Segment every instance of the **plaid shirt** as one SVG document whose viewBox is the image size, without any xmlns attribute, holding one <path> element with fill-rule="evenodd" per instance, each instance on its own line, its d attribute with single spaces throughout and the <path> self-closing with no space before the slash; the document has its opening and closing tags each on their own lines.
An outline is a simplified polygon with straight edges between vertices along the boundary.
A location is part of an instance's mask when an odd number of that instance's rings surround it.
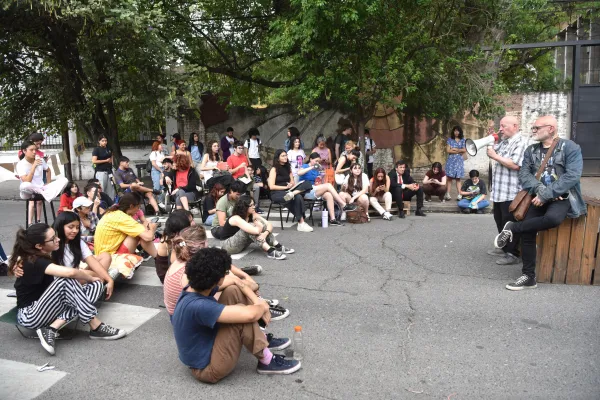
<svg viewBox="0 0 600 400">
<path fill-rule="evenodd" d="M 492 187 L 491 198 L 492 202 L 504 202 L 513 200 L 521 189 L 521 185 L 519 181 L 518 170 L 513 170 L 506 167 L 497 161 L 493 161 Z M 510 159 L 519 166 L 521 166 L 525 150 L 528 144 L 528 139 L 523 137 L 520 132 L 510 138 L 502 141 L 493 147 L 499 156 Z"/>
</svg>

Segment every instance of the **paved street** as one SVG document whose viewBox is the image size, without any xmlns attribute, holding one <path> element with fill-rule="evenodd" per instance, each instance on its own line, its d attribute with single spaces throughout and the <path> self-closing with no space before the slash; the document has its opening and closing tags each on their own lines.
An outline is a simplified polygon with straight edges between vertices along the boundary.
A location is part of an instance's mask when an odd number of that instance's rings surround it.
<svg viewBox="0 0 600 400">
<path fill-rule="evenodd" d="M 256 361 L 244 350 L 234 374 L 213 386 L 198 383 L 179 361 L 167 313 L 162 306 L 162 288 L 153 271 L 153 260 L 139 269 L 132 280 L 119 283 L 112 300 L 101 305 L 100 318 L 130 332 L 128 337 L 115 342 L 90 341 L 82 331 L 73 340 L 57 342 L 57 356 L 48 356 L 37 340 L 23 339 L 12 324 L 0 322 L 0 399 L 98 399 L 102 398 L 157 399 L 239 398 L 258 399 L 595 399 L 600 398 L 600 338 L 600 287 L 573 286 L 540 284 L 536 290 L 514 293 L 503 287 L 520 273 L 520 265 L 498 266 L 488 254 L 496 228 L 491 215 L 430 214 L 425 218 L 415 217 L 387 222 L 377 218 L 369 224 L 323 229 L 316 226 L 314 234 L 300 233 L 274 224 L 280 242 L 297 250 L 285 261 L 269 260 L 257 249 L 234 261 L 239 266 L 261 264 L 266 270 L 257 278 L 264 296 L 279 299 L 292 313 L 286 320 L 272 322 L 269 330 L 277 335 L 291 335 L 295 324 L 304 326 L 306 354 L 303 369 L 293 375 L 278 377 L 259 376 L 255 371 Z M 10 253 L 15 230 L 24 220 L 23 202 L 0 201 L 0 241 Z M 12 280 L 3 276 L 0 280 L 0 315 L 14 307 L 14 300 L 5 296 L 12 288 Z M 50 361 L 57 369 L 40 373 L 35 368 Z"/>
</svg>

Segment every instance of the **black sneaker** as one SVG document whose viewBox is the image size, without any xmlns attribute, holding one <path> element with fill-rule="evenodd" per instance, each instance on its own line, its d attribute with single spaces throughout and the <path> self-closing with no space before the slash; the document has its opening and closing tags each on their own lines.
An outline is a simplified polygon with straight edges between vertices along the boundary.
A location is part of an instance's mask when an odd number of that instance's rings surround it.
<svg viewBox="0 0 600 400">
<path fill-rule="evenodd" d="M 415 213 L 416 216 L 426 217 L 426 215 L 421 209 L 417 209 L 417 211 Z"/>
<path fill-rule="evenodd" d="M 280 246 L 282 247 L 278 248 L 276 246 L 276 250 L 278 250 L 282 252 L 284 254 L 291 254 L 295 253 L 295 250 L 291 248 L 288 248 L 282 245 Z"/>
<path fill-rule="evenodd" d="M 463 209 L 460 211 L 464 214 L 469 214 L 471 213 L 470 209 L 466 208 L 464 209 Z"/>
<path fill-rule="evenodd" d="M 530 277 L 527 275 L 521 275 L 514 283 L 506 284 L 506 289 L 513 291 L 519 291 L 525 289 L 530 289 L 537 288 L 537 285 L 535 277 Z"/>
<path fill-rule="evenodd" d="M 290 346 L 291 342 L 292 341 L 288 338 L 275 338 L 273 334 L 269 332 L 266 336 L 269 344 L 268 343 L 268 348 L 271 350 L 282 350 Z"/>
<path fill-rule="evenodd" d="M 495 247 L 499 249 L 505 247 L 508 243 L 509 241 L 512 242 L 513 236 L 511 229 L 513 222 L 508 221 L 505 225 L 502 231 L 495 237 L 494 242 Z"/>
<path fill-rule="evenodd" d="M 352 211 L 356 210 L 357 206 L 357 205 L 353 203 L 351 204 L 347 204 L 343 207 L 343 211 Z"/>
<path fill-rule="evenodd" d="M 54 349 L 57 333 L 55 330 L 48 328 L 40 328 L 35 331 L 37 335 L 40 340 L 41 344 L 48 353 L 55 356 L 55 349 Z"/>
<path fill-rule="evenodd" d="M 145 251 L 142 251 L 138 254 L 144 259 L 142 260 L 147 261 L 151 259 L 153 257 Z"/>
<path fill-rule="evenodd" d="M 476 211 L 476 214 L 484 214 L 483 210 L 479 209 Z"/>
<path fill-rule="evenodd" d="M 405 213 L 403 210 L 400 210 L 399 213 L 399 215 L 398 215 L 400 219 L 404 219 L 406 218 Z"/>
<path fill-rule="evenodd" d="M 259 362 L 257 368 L 257 372 L 260 374 L 290 374 L 300 369 L 301 365 L 300 361 L 291 359 L 287 359 L 282 355 L 274 354 L 270 363 L 271 364 L 266 365 Z"/>
<path fill-rule="evenodd" d="M 287 258 L 285 254 L 284 253 L 278 250 L 274 249 L 267 253 L 267 258 L 279 260 L 283 260 Z"/>
<path fill-rule="evenodd" d="M 253 266 L 243 267 L 239 268 L 244 272 L 249 275 L 257 275 L 261 274 L 263 269 L 262 266 L 258 265 L 251 265 Z"/>
<path fill-rule="evenodd" d="M 271 320 L 271 321 L 275 321 L 284 319 L 289 316 L 290 313 L 289 310 L 284 308 L 285 307 L 277 306 L 270 306 Z"/>
<path fill-rule="evenodd" d="M 331 226 L 344 226 L 344 224 L 343 224 L 339 221 L 335 219 L 331 220 L 329 222 L 330 227 Z"/>
<path fill-rule="evenodd" d="M 99 327 L 95 330 L 90 330 L 89 339 L 109 340 L 115 340 L 123 337 L 127 335 L 127 333 L 125 330 L 117 329 L 105 324 L 106 323 L 101 323 Z"/>
</svg>

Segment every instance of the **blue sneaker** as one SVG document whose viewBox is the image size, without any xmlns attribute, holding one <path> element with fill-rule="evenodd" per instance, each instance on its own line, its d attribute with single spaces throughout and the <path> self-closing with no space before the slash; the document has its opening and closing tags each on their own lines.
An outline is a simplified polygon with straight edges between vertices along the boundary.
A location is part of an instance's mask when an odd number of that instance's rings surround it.
<svg viewBox="0 0 600 400">
<path fill-rule="evenodd" d="M 290 346 L 291 342 L 292 341 L 288 338 L 275 338 L 273 334 L 269 332 L 266 336 L 269 344 L 268 343 L 268 348 L 271 350 L 282 350 Z"/>
<path fill-rule="evenodd" d="M 287 359 L 282 355 L 275 354 L 272 359 L 269 365 L 265 365 L 259 362 L 257 368 L 257 372 L 260 374 L 290 374 L 295 372 L 301 368 L 301 362 L 296 360 L 291 359 Z"/>
</svg>

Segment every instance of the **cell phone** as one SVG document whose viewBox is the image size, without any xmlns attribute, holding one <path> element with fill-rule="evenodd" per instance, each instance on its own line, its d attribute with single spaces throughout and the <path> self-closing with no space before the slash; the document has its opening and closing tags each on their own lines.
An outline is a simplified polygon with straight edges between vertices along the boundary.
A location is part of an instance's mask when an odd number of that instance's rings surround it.
<svg viewBox="0 0 600 400">
<path fill-rule="evenodd" d="M 97 186 L 94 190 L 92 201 L 96 201 L 94 200 L 97 198 L 98 194 L 98 190 Z"/>
</svg>

